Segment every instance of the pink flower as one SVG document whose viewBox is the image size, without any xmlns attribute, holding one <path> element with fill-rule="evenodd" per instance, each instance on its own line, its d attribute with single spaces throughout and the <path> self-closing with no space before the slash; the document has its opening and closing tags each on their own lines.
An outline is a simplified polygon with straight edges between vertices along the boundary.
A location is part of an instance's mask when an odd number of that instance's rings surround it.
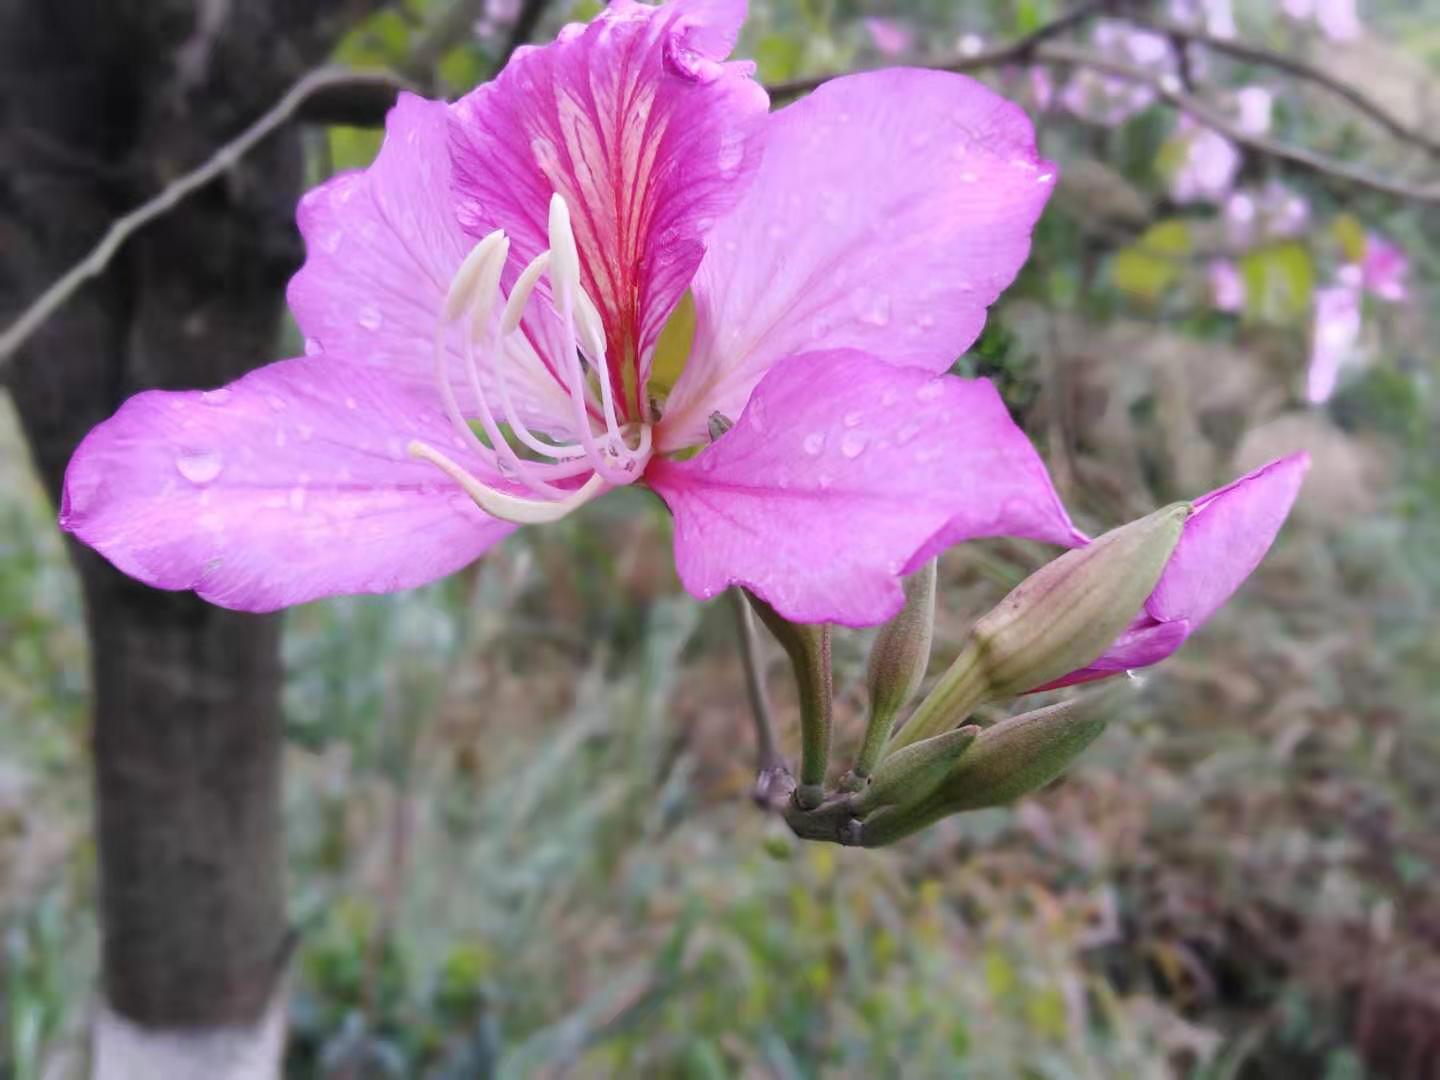
<svg viewBox="0 0 1440 1080">
<path fill-rule="evenodd" d="M 1325 36 L 1333 40 L 1352 40 L 1360 36 L 1362 29 L 1356 6 L 1356 0 L 1282 0 L 1282 8 L 1287 16 L 1296 21 L 1314 21 Z"/>
<path fill-rule="evenodd" d="M 1170 0 L 1169 8 L 1170 16 L 1174 21 L 1183 25 L 1198 26 L 1214 37 L 1228 39 L 1237 36 L 1231 0 Z"/>
<path fill-rule="evenodd" d="M 1341 369 L 1354 363 L 1359 359 L 1358 347 L 1362 325 L 1360 294 L 1355 274 L 1342 277 L 1337 285 L 1315 290 L 1313 299 L 1314 313 L 1311 356 L 1307 378 L 1306 397 L 1313 404 L 1320 404 L 1332 397 Z"/>
<path fill-rule="evenodd" d="M 1095 123 L 1112 126 L 1122 123 L 1153 103 L 1156 95 L 1151 87 L 1116 77 L 1100 74 L 1089 68 L 1082 68 L 1073 74 L 1060 95 L 1060 102 L 1074 114 Z M 1091 35 L 1091 45 L 1103 56 L 1147 69 L 1159 75 L 1174 74 L 1177 62 L 1167 38 L 1150 32 L 1131 29 L 1124 23 L 1102 20 L 1096 23 Z"/>
<path fill-rule="evenodd" d="M 1223 218 L 1228 241 L 1239 246 L 1262 243 L 1266 240 L 1294 236 L 1304 231 L 1309 222 L 1309 205 L 1306 199 L 1277 181 L 1269 181 L 1259 189 L 1236 191 L 1226 199 L 1223 209 Z"/>
<path fill-rule="evenodd" d="M 1095 680 L 1157 663 L 1171 655 L 1231 597 L 1263 559 L 1292 507 L 1309 464 L 1309 455 L 1302 453 L 1277 460 L 1193 502 L 1194 509 L 1156 587 L 1138 617 L 1102 656 L 1086 667 L 1036 689 L 1045 690 Z"/>
<path fill-rule="evenodd" d="M 128 573 L 162 589 L 191 589 L 220 605 L 259 612 L 335 593 L 386 592 L 430 581 L 471 561 L 519 525 L 557 520 L 612 488 L 640 483 L 657 493 L 673 513 L 677 568 L 685 587 L 701 598 L 743 582 L 791 620 L 874 624 L 901 607 L 900 577 L 950 543 L 999 533 L 1065 544 L 1079 541 L 1039 459 L 988 383 L 945 375 L 1026 258 L 1031 230 L 1054 186 L 1055 168 L 1038 156 L 1025 114 L 973 80 L 940 72 L 894 69 L 838 79 L 772 116 L 751 64 L 726 62 L 743 18 L 744 0 L 680 0 L 657 8 L 619 0 L 587 26 L 568 26 L 552 44 L 519 52 L 502 74 L 452 106 L 405 95 L 390 114 L 384 146 L 369 170 L 338 176 L 305 196 L 298 215 L 309 257 L 288 290 L 308 355 L 262 368 L 215 392 L 140 393 L 86 438 L 68 469 L 61 523 Z"/>
<path fill-rule="evenodd" d="M 1211 260 L 1208 272 L 1209 281 L 1214 304 L 1219 311 L 1230 313 L 1239 313 L 1244 307 L 1246 297 L 1244 281 L 1234 262 L 1222 259 Z"/>
<path fill-rule="evenodd" d="M 876 50 L 885 57 L 892 58 L 902 55 L 909 51 L 913 42 L 913 36 L 907 28 L 895 20 L 881 17 L 865 17 L 862 22 Z"/>
<path fill-rule="evenodd" d="M 1406 299 L 1408 292 L 1406 281 L 1409 270 L 1409 260 L 1402 249 L 1376 233 L 1369 233 L 1367 237 L 1361 269 L 1364 288 L 1381 299 L 1397 303 Z"/>
<path fill-rule="evenodd" d="M 1172 197 L 1179 203 L 1196 202 L 1218 202 L 1230 191 L 1241 164 L 1241 156 L 1235 144 L 1214 130 L 1197 124 L 1187 116 L 1181 116 L 1178 137 L 1181 141 L 1184 155 L 1179 166 L 1171 178 L 1170 188 Z"/>
</svg>

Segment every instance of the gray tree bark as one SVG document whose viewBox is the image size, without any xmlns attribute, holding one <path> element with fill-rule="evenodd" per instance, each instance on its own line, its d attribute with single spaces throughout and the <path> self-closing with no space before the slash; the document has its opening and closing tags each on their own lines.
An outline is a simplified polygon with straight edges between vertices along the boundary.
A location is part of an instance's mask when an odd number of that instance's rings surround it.
<svg viewBox="0 0 1440 1080">
<path fill-rule="evenodd" d="M 87 548 L 70 546 L 83 586 L 92 648 L 96 827 L 99 840 L 104 1014 L 131 1033 L 258 1029 L 273 1012 L 289 946 L 282 882 L 278 620 L 223 611 L 185 594 L 158 593 L 122 576 Z M 0 319 L 8 320 L 94 243 L 111 220 L 193 166 L 267 107 L 296 76 L 325 56 L 337 35 L 377 0 L 0 0 Z M 86 286 L 29 344 L 5 373 L 39 471 L 58 502 L 65 465 L 83 434 L 141 388 L 214 386 L 272 358 L 286 282 L 302 255 L 292 216 L 302 183 L 299 135 L 285 130 L 240 166 L 132 240 L 104 276 Z"/>
</svg>

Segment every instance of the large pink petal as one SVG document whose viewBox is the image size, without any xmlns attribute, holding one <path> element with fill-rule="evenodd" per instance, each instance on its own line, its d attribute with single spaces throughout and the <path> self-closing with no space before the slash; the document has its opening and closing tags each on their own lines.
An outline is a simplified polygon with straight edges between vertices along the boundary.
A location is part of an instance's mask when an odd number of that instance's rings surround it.
<svg viewBox="0 0 1440 1080">
<path fill-rule="evenodd" d="M 1309 465 L 1309 455 L 1302 453 L 1280 459 L 1194 501 L 1195 512 L 1186 523 L 1181 539 L 1145 609 L 1158 622 L 1187 620 L 1194 631 L 1215 613 L 1251 574 L 1269 549 L 1293 505 Z"/>
<path fill-rule="evenodd" d="M 497 79 L 476 89 L 453 107 L 452 144 L 462 221 L 475 236 L 503 227 L 511 237 L 517 257 L 528 259 L 547 247 L 546 224 L 550 196 L 559 191 L 569 204 L 582 262 L 582 280 L 605 322 L 612 372 L 629 416 L 637 415 L 644 368 L 663 323 L 691 281 L 704 252 L 703 238 L 711 222 L 733 206 L 755 165 L 768 100 L 747 63 L 720 63 L 732 47 L 746 8 L 743 0 L 682 0 L 659 7 L 618 0 L 588 26 L 568 26 L 554 44 L 519 52 Z"/>
<path fill-rule="evenodd" d="M 483 513 L 438 469 L 406 455 L 409 440 L 423 439 L 483 476 L 484 468 L 456 446 L 440 413 L 383 375 L 358 365 L 300 358 L 268 365 L 219 390 L 204 392 L 146 392 L 133 397 L 82 441 L 67 470 L 60 524 L 128 574 L 161 589 L 191 589 L 220 606 L 262 612 L 332 594 L 386 592 L 423 584 L 465 565 L 514 528 Z"/>
<path fill-rule="evenodd" d="M 674 514 L 677 567 L 687 590 L 704 599 L 737 582 L 749 587 L 792 621 L 871 625 L 892 617 L 904 600 L 899 577 L 950 544 L 974 537 L 1008 535 L 1072 544 L 1083 540 L 1070 523 L 1038 456 L 1009 416 L 991 384 L 890 365 L 851 349 L 789 357 L 769 369 L 734 428 L 692 460 L 653 460 L 645 476 Z"/>
<path fill-rule="evenodd" d="M 1054 186 L 1055 168 L 1036 154 L 1032 124 L 1021 109 L 962 75 L 907 69 L 893 69 L 835 79 L 769 119 L 760 166 L 739 207 L 714 228 L 695 285 L 697 332 L 692 354 L 667 406 L 663 445 L 672 448 L 702 441 L 710 412 L 738 415 L 750 391 L 771 365 L 784 356 L 816 349 L 853 347 L 894 362 L 943 372 L 973 342 L 983 326 L 986 308 L 1013 279 L 1028 254 L 1031 230 Z"/>
<path fill-rule="evenodd" d="M 306 341 L 306 353 L 383 367 L 393 377 L 427 390 L 436 383 L 433 342 L 453 276 L 474 242 L 459 226 L 451 183 L 447 104 L 403 93 L 389 114 L 384 144 L 368 170 L 344 173 L 311 190 L 301 200 L 296 218 L 308 248 L 306 262 L 289 284 L 287 298 Z M 515 337 L 506 363 L 512 397 L 521 415 L 544 431 L 565 431 L 566 400 L 532 355 L 523 355 L 525 340 Z M 456 395 L 466 414 L 474 415 L 473 396 L 462 372 L 462 360 L 452 340 L 450 371 Z M 482 365 L 482 386 L 494 386 L 490 363 Z"/>
</svg>

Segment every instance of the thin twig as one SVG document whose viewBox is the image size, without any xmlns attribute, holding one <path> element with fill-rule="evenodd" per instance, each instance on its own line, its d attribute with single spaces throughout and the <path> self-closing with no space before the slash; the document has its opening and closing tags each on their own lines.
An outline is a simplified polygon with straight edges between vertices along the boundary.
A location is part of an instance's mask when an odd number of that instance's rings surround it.
<svg viewBox="0 0 1440 1080">
<path fill-rule="evenodd" d="M 396 76 L 386 72 L 363 72 L 327 67 L 314 70 L 299 79 L 268 111 L 228 143 L 220 147 L 201 165 L 173 181 L 148 201 L 114 221 L 96 246 L 25 309 L 0 337 L 0 366 L 4 365 L 20 346 L 90 279 L 102 273 L 118 251 L 134 233 L 165 214 L 178 203 L 231 168 L 264 139 L 286 123 L 302 104 L 315 94 L 341 85 L 378 85 L 400 90 L 406 85 Z"/>
<path fill-rule="evenodd" d="M 1075 28 L 1087 20 L 1110 10 L 1115 6 L 1114 0 L 1090 0 L 1013 41 L 982 50 L 957 60 L 934 66 L 938 69 L 961 73 L 992 68 L 1025 61 L 1044 43 Z M 766 85 L 772 101 L 783 101 L 811 91 L 833 79 L 856 73 L 848 71 L 822 75 L 805 77 Z"/>
<path fill-rule="evenodd" d="M 1085 68 L 1147 86 L 1162 100 L 1251 151 L 1360 187 L 1397 197 L 1424 203 L 1440 203 L 1440 183 L 1422 186 L 1387 178 L 1330 157 L 1265 136 L 1247 133 L 1222 113 L 1197 97 L 1186 93 L 1174 77 L 1159 76 L 1136 66 L 1097 55 L 1087 50 L 1059 44 L 1042 45 L 1033 52 L 1033 59 L 1042 63 Z M 963 70 L 957 65 L 950 70 Z"/>
<path fill-rule="evenodd" d="M 764 666 L 760 659 L 759 643 L 751 608 L 738 588 L 730 588 L 727 593 L 735 615 L 739 647 L 756 738 L 756 778 L 755 799 L 763 805 L 769 805 L 776 800 L 776 789 L 788 775 L 788 767 L 779 751 L 774 731 L 773 717 L 764 681 Z"/>
<path fill-rule="evenodd" d="M 1407 124 L 1356 87 L 1336 78 L 1323 69 L 1298 58 L 1235 39 L 1217 37 L 1209 33 L 1150 17 L 1127 14 L 1123 18 L 1135 25 L 1178 41 L 1203 46 L 1239 59 L 1273 68 L 1314 83 L 1342 98 L 1400 139 L 1415 144 L 1432 154 L 1440 155 L 1440 141 Z"/>
</svg>

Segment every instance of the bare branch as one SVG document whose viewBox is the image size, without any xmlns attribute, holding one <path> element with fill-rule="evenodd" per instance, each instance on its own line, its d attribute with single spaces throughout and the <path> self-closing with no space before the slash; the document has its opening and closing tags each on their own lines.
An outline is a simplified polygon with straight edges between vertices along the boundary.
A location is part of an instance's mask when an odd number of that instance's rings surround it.
<svg viewBox="0 0 1440 1080">
<path fill-rule="evenodd" d="M 1208 33 L 1157 19 L 1127 14 L 1123 18 L 1137 26 L 1169 37 L 1174 41 L 1198 45 L 1250 62 L 1274 68 L 1318 85 L 1342 98 L 1400 139 L 1417 145 L 1431 154 L 1440 155 L 1440 141 L 1407 124 L 1357 88 L 1331 75 L 1323 69 L 1298 58 L 1234 39 L 1216 37 Z"/>
<path fill-rule="evenodd" d="M 301 78 L 263 115 L 233 139 L 219 148 L 201 165 L 172 182 L 145 203 L 114 221 L 93 249 L 26 308 L 0 337 L 0 366 L 4 365 L 26 340 L 86 282 L 102 273 L 125 242 L 138 230 L 162 216 L 189 195 L 210 183 L 241 160 L 249 151 L 292 118 L 299 108 L 316 94 L 344 86 L 387 87 L 396 92 L 407 85 L 395 75 L 385 72 L 362 72 L 326 67 L 313 70 Z"/>
<path fill-rule="evenodd" d="M 1090 0 L 1013 41 L 982 50 L 952 62 L 935 66 L 940 70 L 967 73 L 1026 61 L 1042 44 L 1075 28 L 1090 18 L 1105 13 L 1115 6 L 1114 0 Z M 834 78 L 856 73 L 849 71 L 802 78 L 770 84 L 766 88 L 773 101 L 784 101 L 815 89 Z"/>
<path fill-rule="evenodd" d="M 1040 63 L 1086 68 L 1149 87 L 1164 101 L 1249 150 L 1355 186 L 1422 203 L 1440 203 L 1440 184 L 1417 185 L 1379 175 L 1331 157 L 1264 136 L 1250 134 L 1209 104 L 1183 90 L 1177 79 L 1158 76 L 1147 70 L 1070 46 L 1055 44 L 1041 46 L 1032 56 Z M 969 70 L 955 65 L 948 70 Z"/>
</svg>

